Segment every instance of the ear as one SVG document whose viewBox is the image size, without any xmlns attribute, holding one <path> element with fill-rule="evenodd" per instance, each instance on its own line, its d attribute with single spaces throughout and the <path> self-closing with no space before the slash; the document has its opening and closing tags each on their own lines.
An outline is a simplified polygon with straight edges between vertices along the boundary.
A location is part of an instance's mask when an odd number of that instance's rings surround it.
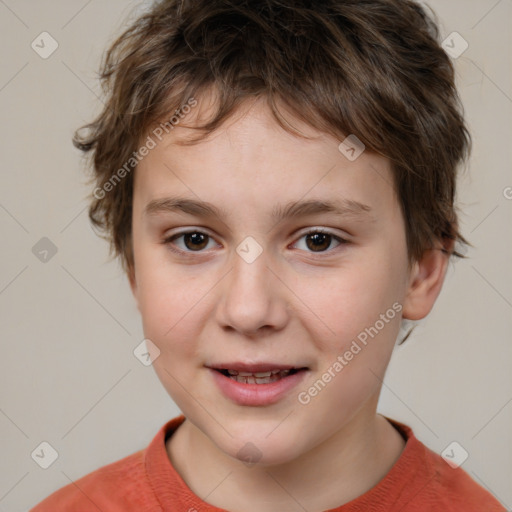
<svg viewBox="0 0 512 512">
<path fill-rule="evenodd" d="M 420 260 L 414 263 L 410 276 L 408 289 L 404 300 L 403 311 L 403 318 L 411 320 L 418 320 L 426 317 L 431 310 L 441 290 L 446 274 L 450 257 L 453 247 L 453 241 L 447 241 L 444 248 L 437 248 L 426 250 Z"/>
</svg>

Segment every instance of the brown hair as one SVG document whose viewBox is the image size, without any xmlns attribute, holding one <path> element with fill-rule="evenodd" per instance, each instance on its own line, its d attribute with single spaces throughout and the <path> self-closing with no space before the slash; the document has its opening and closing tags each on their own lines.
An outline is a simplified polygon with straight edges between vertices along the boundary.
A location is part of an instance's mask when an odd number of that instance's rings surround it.
<svg viewBox="0 0 512 512">
<path fill-rule="evenodd" d="M 439 35 L 435 19 L 418 4 L 410 0 L 166 0 L 155 3 L 149 12 L 141 16 L 113 43 L 104 56 L 100 76 L 106 97 L 104 109 L 94 121 L 75 133 L 74 145 L 85 152 L 92 152 L 95 188 L 89 211 L 91 221 L 110 241 L 113 252 L 120 256 L 125 270 L 131 270 L 133 265 L 131 230 L 133 175 L 137 163 L 136 150 L 152 125 L 164 119 L 206 91 L 214 91 L 217 99 L 215 113 L 200 129 L 200 139 L 213 131 L 248 98 L 264 97 L 281 127 L 300 135 L 285 120 L 278 105 L 317 130 L 339 137 L 354 133 L 368 149 L 391 159 L 394 183 L 404 216 L 409 257 L 412 262 L 439 241 L 467 243 L 459 232 L 454 203 L 457 167 L 469 154 L 471 142 L 454 82 L 454 67 L 438 42 Z M 109 186 L 115 174 L 123 177 Z"/>
</svg>

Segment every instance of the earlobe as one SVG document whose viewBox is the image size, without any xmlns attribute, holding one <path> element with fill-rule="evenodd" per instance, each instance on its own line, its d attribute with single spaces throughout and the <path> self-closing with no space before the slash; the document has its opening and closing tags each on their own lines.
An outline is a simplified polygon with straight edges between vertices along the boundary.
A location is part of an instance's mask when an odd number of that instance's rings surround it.
<svg viewBox="0 0 512 512">
<path fill-rule="evenodd" d="M 427 250 L 419 261 L 415 262 L 411 271 L 409 285 L 404 302 L 403 313 L 403 318 L 410 320 L 418 320 L 424 318 L 431 310 L 442 288 L 448 266 L 449 258 L 449 253 L 445 250 L 436 248 Z"/>
</svg>

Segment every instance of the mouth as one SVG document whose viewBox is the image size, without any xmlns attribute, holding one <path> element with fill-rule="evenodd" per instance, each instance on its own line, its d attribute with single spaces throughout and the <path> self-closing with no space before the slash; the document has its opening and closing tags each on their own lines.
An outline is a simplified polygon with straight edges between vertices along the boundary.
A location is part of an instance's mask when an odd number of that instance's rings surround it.
<svg viewBox="0 0 512 512">
<path fill-rule="evenodd" d="M 229 400 L 241 406 L 268 406 L 285 399 L 305 379 L 310 367 L 299 365 L 292 365 L 268 362 L 255 363 L 237 362 L 223 362 L 218 364 L 205 365 L 210 372 L 217 389 Z"/>
<path fill-rule="evenodd" d="M 258 384 L 260 385 L 274 383 L 302 371 L 308 370 L 305 366 L 300 368 L 281 369 L 277 368 L 265 371 L 245 371 L 228 368 L 212 368 L 223 375 L 239 383 L 246 384 Z"/>
<path fill-rule="evenodd" d="M 220 373 L 226 377 L 241 383 L 250 384 L 267 384 L 272 383 L 293 375 L 299 372 L 309 370 L 307 366 L 285 364 L 268 362 L 255 363 L 233 362 L 226 362 L 207 367 Z"/>
</svg>

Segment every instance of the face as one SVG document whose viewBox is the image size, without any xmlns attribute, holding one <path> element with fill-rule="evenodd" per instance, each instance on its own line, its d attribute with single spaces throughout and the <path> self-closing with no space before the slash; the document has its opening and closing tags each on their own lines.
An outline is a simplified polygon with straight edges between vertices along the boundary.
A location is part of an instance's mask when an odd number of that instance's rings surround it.
<svg viewBox="0 0 512 512">
<path fill-rule="evenodd" d="M 267 464 L 283 463 L 300 457 L 365 414 L 374 414 L 376 397 L 399 330 L 403 307 L 411 286 L 403 217 L 393 189 L 389 161 L 366 151 L 352 162 L 338 148 L 340 141 L 295 122 L 312 140 L 296 137 L 278 126 L 265 106 L 257 102 L 247 106 L 209 138 L 195 145 L 181 146 L 174 143 L 190 133 L 182 126 L 169 133 L 140 163 L 135 174 L 133 216 L 134 273 L 131 284 L 143 319 L 144 333 L 161 351 L 153 364 L 159 378 L 187 419 L 225 454 L 237 458 L 254 457 Z"/>
</svg>

